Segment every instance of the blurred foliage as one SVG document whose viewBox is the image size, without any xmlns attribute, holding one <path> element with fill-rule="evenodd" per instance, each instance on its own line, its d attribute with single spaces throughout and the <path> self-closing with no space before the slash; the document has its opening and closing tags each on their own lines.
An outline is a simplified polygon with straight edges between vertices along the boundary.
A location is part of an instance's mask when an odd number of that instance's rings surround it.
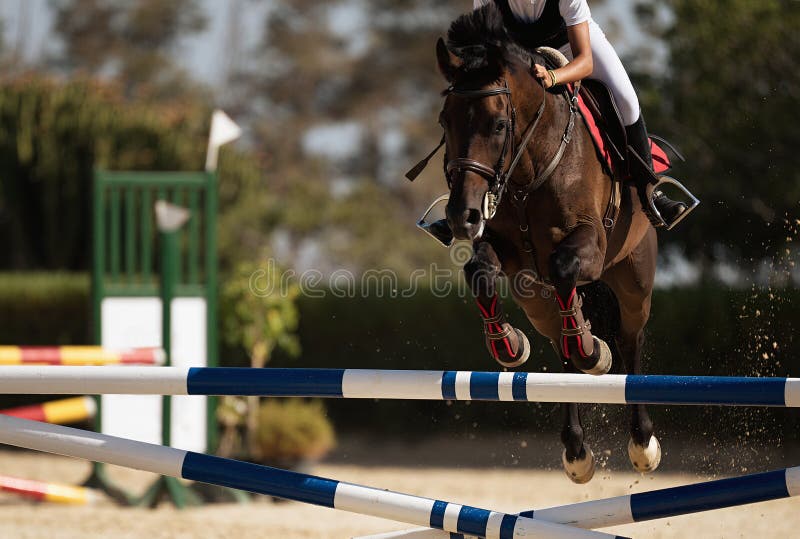
<svg viewBox="0 0 800 539">
<path fill-rule="evenodd" d="M 414 156 L 427 153 L 440 136 L 436 121 L 443 82 L 435 66 L 434 43 L 455 16 L 470 7 L 462 0 L 435 2 L 424 0 L 355 2 L 342 0 L 320 3 L 307 0 L 276 1 L 266 17 L 263 42 L 258 48 L 256 68 L 240 76 L 240 83 L 249 87 L 252 100 L 264 111 L 253 125 L 258 145 L 266 150 L 272 173 L 271 189 L 288 194 L 284 225 L 293 246 L 312 246 L 316 253 L 313 264 L 324 269 L 345 267 L 356 272 L 377 267 L 407 272 L 433 261 L 446 262 L 446 254 L 414 230 L 414 220 L 432 198 L 446 190 L 439 166 L 432 166 L 413 187 L 402 176 Z M 358 125 L 357 146 L 353 154 L 325 156 L 304 146 L 304 137 L 315 128 L 354 123 Z M 292 266 L 300 255 L 296 251 L 285 250 L 278 253 Z M 339 142 L 334 135 L 330 146 Z"/>
<path fill-rule="evenodd" d="M 262 402 L 259 410 L 258 443 L 261 463 L 280 466 L 295 465 L 300 462 L 320 459 L 335 447 L 336 441 L 333 426 L 327 417 L 324 405 L 320 400 L 288 399 L 267 399 Z"/>
<path fill-rule="evenodd" d="M 208 108 L 201 102 L 180 102 L 158 105 L 153 103 L 125 101 L 116 85 L 84 80 L 74 80 L 63 84 L 48 78 L 32 75 L 5 82 L 0 89 L 0 226 L 10 245 L 0 256 L 3 265 L 21 268 L 84 269 L 88 267 L 90 243 L 92 176 L 95 167 L 120 170 L 176 170 L 197 169 L 203 161 L 204 136 L 207 129 Z"/>
<path fill-rule="evenodd" d="M 323 401 L 294 398 L 274 399 L 254 399 L 257 409 L 254 437 L 250 435 L 247 428 L 249 401 L 252 397 L 229 397 L 222 397 L 217 410 L 217 416 L 223 431 L 217 454 L 224 457 L 252 461 L 284 468 L 293 468 L 321 458 L 335 446 L 335 435 L 332 423 L 328 419 Z"/>
<path fill-rule="evenodd" d="M 275 350 L 279 349 L 291 356 L 297 356 L 301 350 L 295 334 L 298 324 L 298 314 L 296 303 L 299 291 L 296 283 L 287 284 L 280 281 L 281 274 L 278 269 L 266 262 L 262 266 L 247 262 L 239 265 L 222 286 L 220 303 L 222 326 L 222 336 L 226 343 L 235 347 L 241 346 L 247 352 L 252 367 L 263 367 L 269 360 Z"/>
<path fill-rule="evenodd" d="M 256 260 L 269 255 L 272 251 L 270 244 L 270 237 L 284 217 L 287 200 L 271 188 L 262 153 L 255 151 L 240 150 L 234 145 L 225 145 L 220 150 L 218 176 L 219 208 L 217 225 L 220 263 L 223 276 L 234 270 L 241 262 Z"/>
<path fill-rule="evenodd" d="M 54 30 L 64 44 L 53 61 L 60 70 L 84 72 L 93 76 L 110 75 L 123 83 L 129 95 L 135 92 L 160 93 L 175 96 L 177 85 L 189 85 L 189 78 L 176 67 L 173 54 L 180 38 L 206 29 L 207 20 L 198 0 L 140 0 L 133 2 L 122 0 L 54 0 Z"/>
<path fill-rule="evenodd" d="M 299 292 L 298 286 L 293 283 L 289 284 L 281 281 L 281 273 L 269 260 L 260 265 L 249 262 L 241 263 L 229 276 L 222 288 L 220 309 L 223 341 L 232 346 L 244 348 L 249 358 L 249 366 L 253 368 L 264 368 L 275 350 L 281 350 L 290 356 L 297 356 L 301 350 L 295 333 L 298 325 L 298 314 L 295 302 Z M 245 399 L 242 413 L 245 417 L 245 443 L 249 457 L 261 461 L 269 455 L 264 452 L 275 448 L 263 444 L 262 434 L 265 419 L 260 417 L 261 411 L 260 399 L 256 396 L 250 396 Z M 239 418 L 229 413 L 219 415 L 224 427 L 220 445 L 223 456 L 230 456 L 235 449 L 241 425 Z M 288 427 L 285 417 L 267 418 L 267 425 L 276 428 Z M 289 443 L 295 440 L 284 433 L 275 433 L 280 435 L 276 443 Z M 224 405 L 230 411 L 238 409 L 229 402 Z M 302 438 L 302 428 L 296 434 Z"/>
<path fill-rule="evenodd" d="M 757 263 L 783 246 L 785 233 L 784 220 L 797 218 L 800 195 L 800 170 L 796 156 L 800 141 L 796 111 L 800 90 L 800 72 L 797 68 L 797 59 L 800 55 L 800 2 L 789 0 L 670 0 L 670 16 L 661 16 L 664 2 L 640 1 L 639 16 L 645 27 L 663 40 L 669 51 L 669 62 L 654 78 L 642 79 L 644 108 L 651 128 L 677 142 L 688 158 L 688 163 L 678 168 L 677 175 L 692 188 L 703 202 L 697 212 L 673 233 L 662 235 L 662 239 L 685 245 L 693 256 L 715 257 L 714 244 L 719 244 L 741 264 Z"/>
<path fill-rule="evenodd" d="M 0 273 L 0 343 L 19 345 L 46 345 L 91 344 L 91 326 L 90 279 L 88 274 L 76 273 L 28 273 Z"/>
</svg>

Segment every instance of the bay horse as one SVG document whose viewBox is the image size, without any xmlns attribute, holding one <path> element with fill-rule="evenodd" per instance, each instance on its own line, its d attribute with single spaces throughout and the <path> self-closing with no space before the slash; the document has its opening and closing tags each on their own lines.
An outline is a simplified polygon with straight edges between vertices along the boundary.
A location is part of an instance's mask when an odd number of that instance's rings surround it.
<svg viewBox="0 0 800 539">
<path fill-rule="evenodd" d="M 473 241 L 473 256 L 463 268 L 483 318 L 487 347 L 494 358 L 505 367 L 515 367 L 525 362 L 531 348 L 524 333 L 507 322 L 498 299 L 495 280 L 502 274 L 510 280 L 512 296 L 536 330 L 551 342 L 566 371 L 602 375 L 609 371 L 614 355 L 621 358 L 626 372 L 639 374 L 645 325 L 649 318 L 656 265 L 657 238 L 632 185 L 616 185 L 599 157 L 588 129 L 577 115 L 574 99 L 562 88 L 545 89 L 532 74 L 532 65 L 545 63 L 545 58 L 516 44 L 505 30 L 501 13 L 491 4 L 454 20 L 449 30 L 447 45 L 441 37 L 435 46 L 439 69 L 449 84 L 440 116 L 445 150 L 445 175 L 450 190 L 446 210 L 447 223 L 454 239 Z M 595 458 L 586 441 L 577 404 L 564 404 L 562 464 L 568 476 L 576 483 L 588 482 L 594 474 Z M 628 454 L 636 471 L 653 471 L 660 462 L 661 450 L 644 404 L 629 405 L 631 416 Z M 576 288 L 589 289 L 600 280 L 613 292 L 593 302 Z M 433 153 L 408 174 L 410 179 L 421 171 Z M 612 310 L 612 316 L 601 316 L 602 308 Z"/>
</svg>

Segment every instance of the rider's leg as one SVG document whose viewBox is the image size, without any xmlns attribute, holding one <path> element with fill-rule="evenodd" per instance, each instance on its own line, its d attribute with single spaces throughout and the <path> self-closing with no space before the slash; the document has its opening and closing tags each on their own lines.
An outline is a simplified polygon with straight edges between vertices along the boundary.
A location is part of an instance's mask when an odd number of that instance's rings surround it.
<svg viewBox="0 0 800 539">
<path fill-rule="evenodd" d="M 649 138 L 641 113 L 638 98 L 626 70 L 613 47 L 609 42 L 601 29 L 594 21 L 590 21 L 589 26 L 594 68 L 591 78 L 604 82 L 611 92 L 625 126 L 629 145 L 637 152 L 647 166 L 652 170 L 652 161 Z M 660 192 L 654 198 L 653 203 L 666 222 L 671 222 L 687 208 L 683 203 L 673 201 Z M 631 171 L 632 177 L 636 184 L 644 208 L 648 207 L 646 199 L 646 188 L 653 178 L 652 174 L 640 167 L 632 166 Z"/>
<path fill-rule="evenodd" d="M 652 171 L 652 158 L 650 142 L 643 117 L 640 112 L 638 119 L 632 124 L 625 127 L 628 144 L 642 159 L 648 168 Z M 683 203 L 671 200 L 662 191 L 655 191 L 653 201 L 655 206 L 664 221 L 669 224 L 674 222 L 688 207 Z M 631 174 L 636 184 L 643 204 L 646 204 L 646 189 L 648 182 L 652 181 L 652 175 L 635 164 L 631 164 Z"/>
</svg>

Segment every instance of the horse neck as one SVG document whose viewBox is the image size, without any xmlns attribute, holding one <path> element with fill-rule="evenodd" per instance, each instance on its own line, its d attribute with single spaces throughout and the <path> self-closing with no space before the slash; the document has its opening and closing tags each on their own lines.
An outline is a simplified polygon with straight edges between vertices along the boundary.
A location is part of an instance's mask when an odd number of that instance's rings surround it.
<svg viewBox="0 0 800 539">
<path fill-rule="evenodd" d="M 606 175 L 595 151 L 576 151 L 577 146 L 583 149 L 593 149 L 593 142 L 587 127 L 580 117 L 580 112 L 576 111 L 570 141 L 565 150 L 564 154 L 553 175 L 548 181 L 553 183 L 566 182 L 573 186 L 578 186 L 587 192 L 594 192 L 597 187 L 607 182 L 597 182 L 598 175 Z M 553 93 L 547 91 L 545 111 L 541 121 L 542 126 L 534 136 L 534 142 L 528 147 L 528 154 L 538 175 L 548 166 L 557 152 L 570 119 L 570 104 L 563 92 Z M 576 168 L 584 172 L 580 174 L 562 174 L 565 168 Z"/>
<path fill-rule="evenodd" d="M 553 224 L 573 221 L 576 213 L 597 216 L 599 223 L 602 217 L 598 212 L 606 203 L 610 194 L 611 183 L 598 159 L 590 134 L 581 118 L 576 117 L 570 141 L 556 169 L 534 195 L 547 209 L 548 218 L 540 214 L 538 220 L 549 221 Z M 562 93 L 546 92 L 546 103 L 542 117 L 526 150 L 525 158 L 520 162 L 519 171 L 514 174 L 514 182 L 519 185 L 527 185 L 541 174 L 550 164 L 557 153 L 569 121 L 570 110 L 569 103 Z M 522 123 L 527 126 L 530 119 L 534 117 L 541 101 L 533 98 L 526 106 Z M 541 211 L 541 207 L 534 208 L 529 205 L 529 212 Z"/>
<path fill-rule="evenodd" d="M 546 103 L 531 140 L 525 150 L 525 154 L 513 176 L 514 183 L 521 186 L 526 185 L 541 173 L 548 165 L 557 151 L 568 120 L 569 110 L 560 95 L 555 95 L 547 91 L 544 96 Z M 527 127 L 533 122 L 541 104 L 541 100 L 532 97 L 527 103 L 523 104 L 518 111 L 523 113 L 518 120 L 518 137 L 522 137 Z M 542 92 L 541 88 L 536 85 L 525 93 L 538 97 Z"/>
</svg>

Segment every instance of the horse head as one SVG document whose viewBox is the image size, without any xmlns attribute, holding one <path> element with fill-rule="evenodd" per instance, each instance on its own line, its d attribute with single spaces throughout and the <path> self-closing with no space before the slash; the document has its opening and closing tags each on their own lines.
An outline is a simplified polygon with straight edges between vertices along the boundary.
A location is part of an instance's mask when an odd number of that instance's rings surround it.
<svg viewBox="0 0 800 539">
<path fill-rule="evenodd" d="M 538 107 L 544 103 L 544 92 L 531 72 L 530 56 L 508 41 L 499 33 L 486 32 L 486 21 L 480 26 L 482 33 L 476 32 L 474 27 L 467 27 L 460 18 L 449 28 L 447 45 L 442 38 L 437 42 L 436 49 L 439 70 L 449 83 L 439 121 L 444 130 L 445 152 L 445 173 L 450 192 L 446 212 L 447 220 L 455 238 L 465 240 L 479 239 L 487 222 L 493 216 L 509 178 L 518 162 L 531 162 L 527 156 L 525 136 L 533 133 L 531 123 Z"/>
</svg>

